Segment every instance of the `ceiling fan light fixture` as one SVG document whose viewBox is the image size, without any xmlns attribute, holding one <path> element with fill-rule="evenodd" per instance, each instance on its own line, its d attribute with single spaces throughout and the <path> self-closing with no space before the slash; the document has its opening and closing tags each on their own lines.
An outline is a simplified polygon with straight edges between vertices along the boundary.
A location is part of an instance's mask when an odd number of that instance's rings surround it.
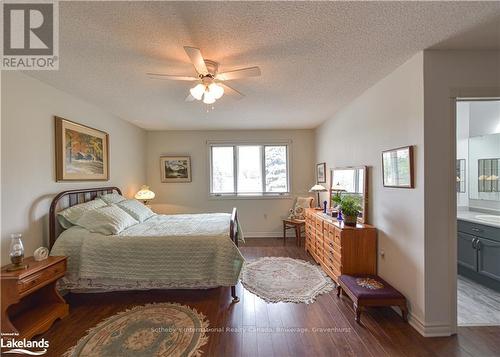
<svg viewBox="0 0 500 357">
<path fill-rule="evenodd" d="M 205 91 L 203 98 L 203 102 L 206 104 L 213 104 L 216 100 L 216 99 L 213 94 L 209 91 Z"/>
<path fill-rule="evenodd" d="M 219 99 L 223 96 L 224 92 L 224 88 L 216 83 L 211 83 L 208 88 L 210 92 L 214 97 L 215 99 Z"/>
<path fill-rule="evenodd" d="M 190 89 L 190 92 L 193 97 L 198 100 L 201 100 L 203 95 L 205 91 L 205 85 L 201 84 L 198 84 L 194 87 Z"/>
</svg>

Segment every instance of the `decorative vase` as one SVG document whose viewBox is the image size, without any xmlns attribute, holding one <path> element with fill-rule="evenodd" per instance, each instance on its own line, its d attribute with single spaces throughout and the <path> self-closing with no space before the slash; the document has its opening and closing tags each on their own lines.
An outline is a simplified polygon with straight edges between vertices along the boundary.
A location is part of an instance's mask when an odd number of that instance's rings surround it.
<svg viewBox="0 0 500 357">
<path fill-rule="evenodd" d="M 344 224 L 350 226 L 356 226 L 357 220 L 357 216 L 352 216 L 344 215 Z"/>
<path fill-rule="evenodd" d="M 9 254 L 12 266 L 6 270 L 11 271 L 27 268 L 27 265 L 23 264 L 24 256 L 24 247 L 21 239 L 23 234 L 11 234 L 11 238 L 10 249 Z"/>
</svg>

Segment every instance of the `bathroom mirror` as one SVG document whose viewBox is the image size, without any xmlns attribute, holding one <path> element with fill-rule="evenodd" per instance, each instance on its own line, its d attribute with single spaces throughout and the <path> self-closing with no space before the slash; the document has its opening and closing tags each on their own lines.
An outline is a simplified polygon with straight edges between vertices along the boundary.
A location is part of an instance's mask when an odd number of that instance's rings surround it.
<svg viewBox="0 0 500 357">
<path fill-rule="evenodd" d="M 330 170 L 330 208 L 333 208 L 332 201 L 332 197 L 337 194 L 346 195 L 354 195 L 359 197 L 361 201 L 362 211 L 357 219 L 361 223 L 366 223 L 366 218 L 368 210 L 367 207 L 367 190 L 368 192 L 367 170 L 367 166 L 357 166 L 355 167 L 348 167 L 334 168 Z"/>
<path fill-rule="evenodd" d="M 468 152 L 469 156 L 469 169 L 468 173 L 469 179 L 469 199 L 480 200 L 500 201 L 500 133 L 487 135 L 474 137 L 469 138 Z"/>
</svg>

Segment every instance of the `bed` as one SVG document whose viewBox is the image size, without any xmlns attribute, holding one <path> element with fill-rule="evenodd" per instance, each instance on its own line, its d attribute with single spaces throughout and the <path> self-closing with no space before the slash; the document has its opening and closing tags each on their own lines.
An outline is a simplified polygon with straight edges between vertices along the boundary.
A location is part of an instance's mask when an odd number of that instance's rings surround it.
<svg viewBox="0 0 500 357">
<path fill-rule="evenodd" d="M 87 202 L 108 193 L 122 193 L 118 187 L 97 188 L 63 191 L 53 199 L 49 214 L 49 241 L 52 255 L 63 255 L 68 257 L 68 270 L 66 276 L 60 280 L 60 288 L 75 292 L 90 292 L 161 289 L 204 289 L 225 286 L 231 287 L 231 296 L 235 302 L 239 301 L 235 289 L 244 260 L 238 248 L 239 241 L 243 240 L 236 208 L 230 213 L 187 214 L 171 215 L 154 215 L 143 222 L 132 226 L 115 235 L 106 235 L 89 231 L 77 225 L 63 228 L 57 217 L 58 212 L 81 203 Z"/>
</svg>

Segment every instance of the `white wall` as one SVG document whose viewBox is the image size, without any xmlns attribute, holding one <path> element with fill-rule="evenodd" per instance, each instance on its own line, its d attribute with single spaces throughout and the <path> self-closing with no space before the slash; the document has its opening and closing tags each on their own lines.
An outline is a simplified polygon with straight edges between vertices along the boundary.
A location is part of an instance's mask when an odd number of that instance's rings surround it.
<svg viewBox="0 0 500 357">
<path fill-rule="evenodd" d="M 293 199 L 223 199 L 209 198 L 209 176 L 207 140 L 253 141 L 291 140 L 291 185 L 293 196 L 309 196 L 308 190 L 314 183 L 314 130 L 265 130 L 247 131 L 163 131 L 147 132 L 147 181 L 157 196 L 150 204 L 157 212 L 168 213 L 191 212 L 229 212 L 235 205 L 238 209 L 244 234 L 248 237 L 259 237 L 280 236 L 282 232 L 282 218 L 286 216 L 293 203 Z M 192 183 L 161 183 L 159 157 L 163 154 L 185 154 L 191 156 L 192 166 Z"/>
<path fill-rule="evenodd" d="M 469 159 L 470 163 L 469 178 L 470 206 L 475 208 L 500 209 L 500 192 L 479 192 L 478 170 L 479 172 L 478 161 L 481 159 L 500 158 L 500 133 L 498 134 L 484 135 L 470 138 L 469 143 Z"/>
<path fill-rule="evenodd" d="M 470 137 L 499 133 L 500 133 L 500 101 L 477 101 L 475 102 L 470 102 Z"/>
<path fill-rule="evenodd" d="M 424 51 L 424 86 L 425 120 L 424 124 L 425 166 L 425 296 L 425 320 L 427 325 L 433 328 L 434 333 L 453 333 L 456 322 L 456 211 L 455 173 L 456 143 L 454 97 L 489 97 L 500 96 L 500 51 Z"/>
<path fill-rule="evenodd" d="M 385 258 L 378 258 L 378 274 L 401 291 L 409 300 L 412 323 L 423 323 L 424 313 L 424 221 L 423 104 L 423 54 L 419 53 L 392 73 L 365 92 L 332 118 L 316 129 L 316 162 L 326 161 L 328 168 L 343 166 L 360 165 L 369 165 L 369 207 L 368 222 L 378 228 L 378 251 L 385 251 Z M 382 182 L 381 157 L 382 151 L 408 145 L 415 145 L 415 189 L 384 188 Z"/>
<path fill-rule="evenodd" d="M 1 236 L 2 264 L 8 263 L 8 252 L 11 233 L 22 232 L 27 256 L 31 255 L 36 248 L 42 245 L 48 246 L 48 211 L 51 199 L 58 192 L 74 188 L 82 188 L 114 185 L 123 189 L 125 195 L 131 197 L 146 179 L 144 159 L 146 132 L 126 122 L 72 96 L 19 72 L 9 71 L 2 71 L 1 88 L 1 117 L 1 201 L 3 208 L 1 218 Z M 54 114 L 108 132 L 110 136 L 110 180 L 106 182 L 55 183 L 54 134 Z"/>
</svg>

